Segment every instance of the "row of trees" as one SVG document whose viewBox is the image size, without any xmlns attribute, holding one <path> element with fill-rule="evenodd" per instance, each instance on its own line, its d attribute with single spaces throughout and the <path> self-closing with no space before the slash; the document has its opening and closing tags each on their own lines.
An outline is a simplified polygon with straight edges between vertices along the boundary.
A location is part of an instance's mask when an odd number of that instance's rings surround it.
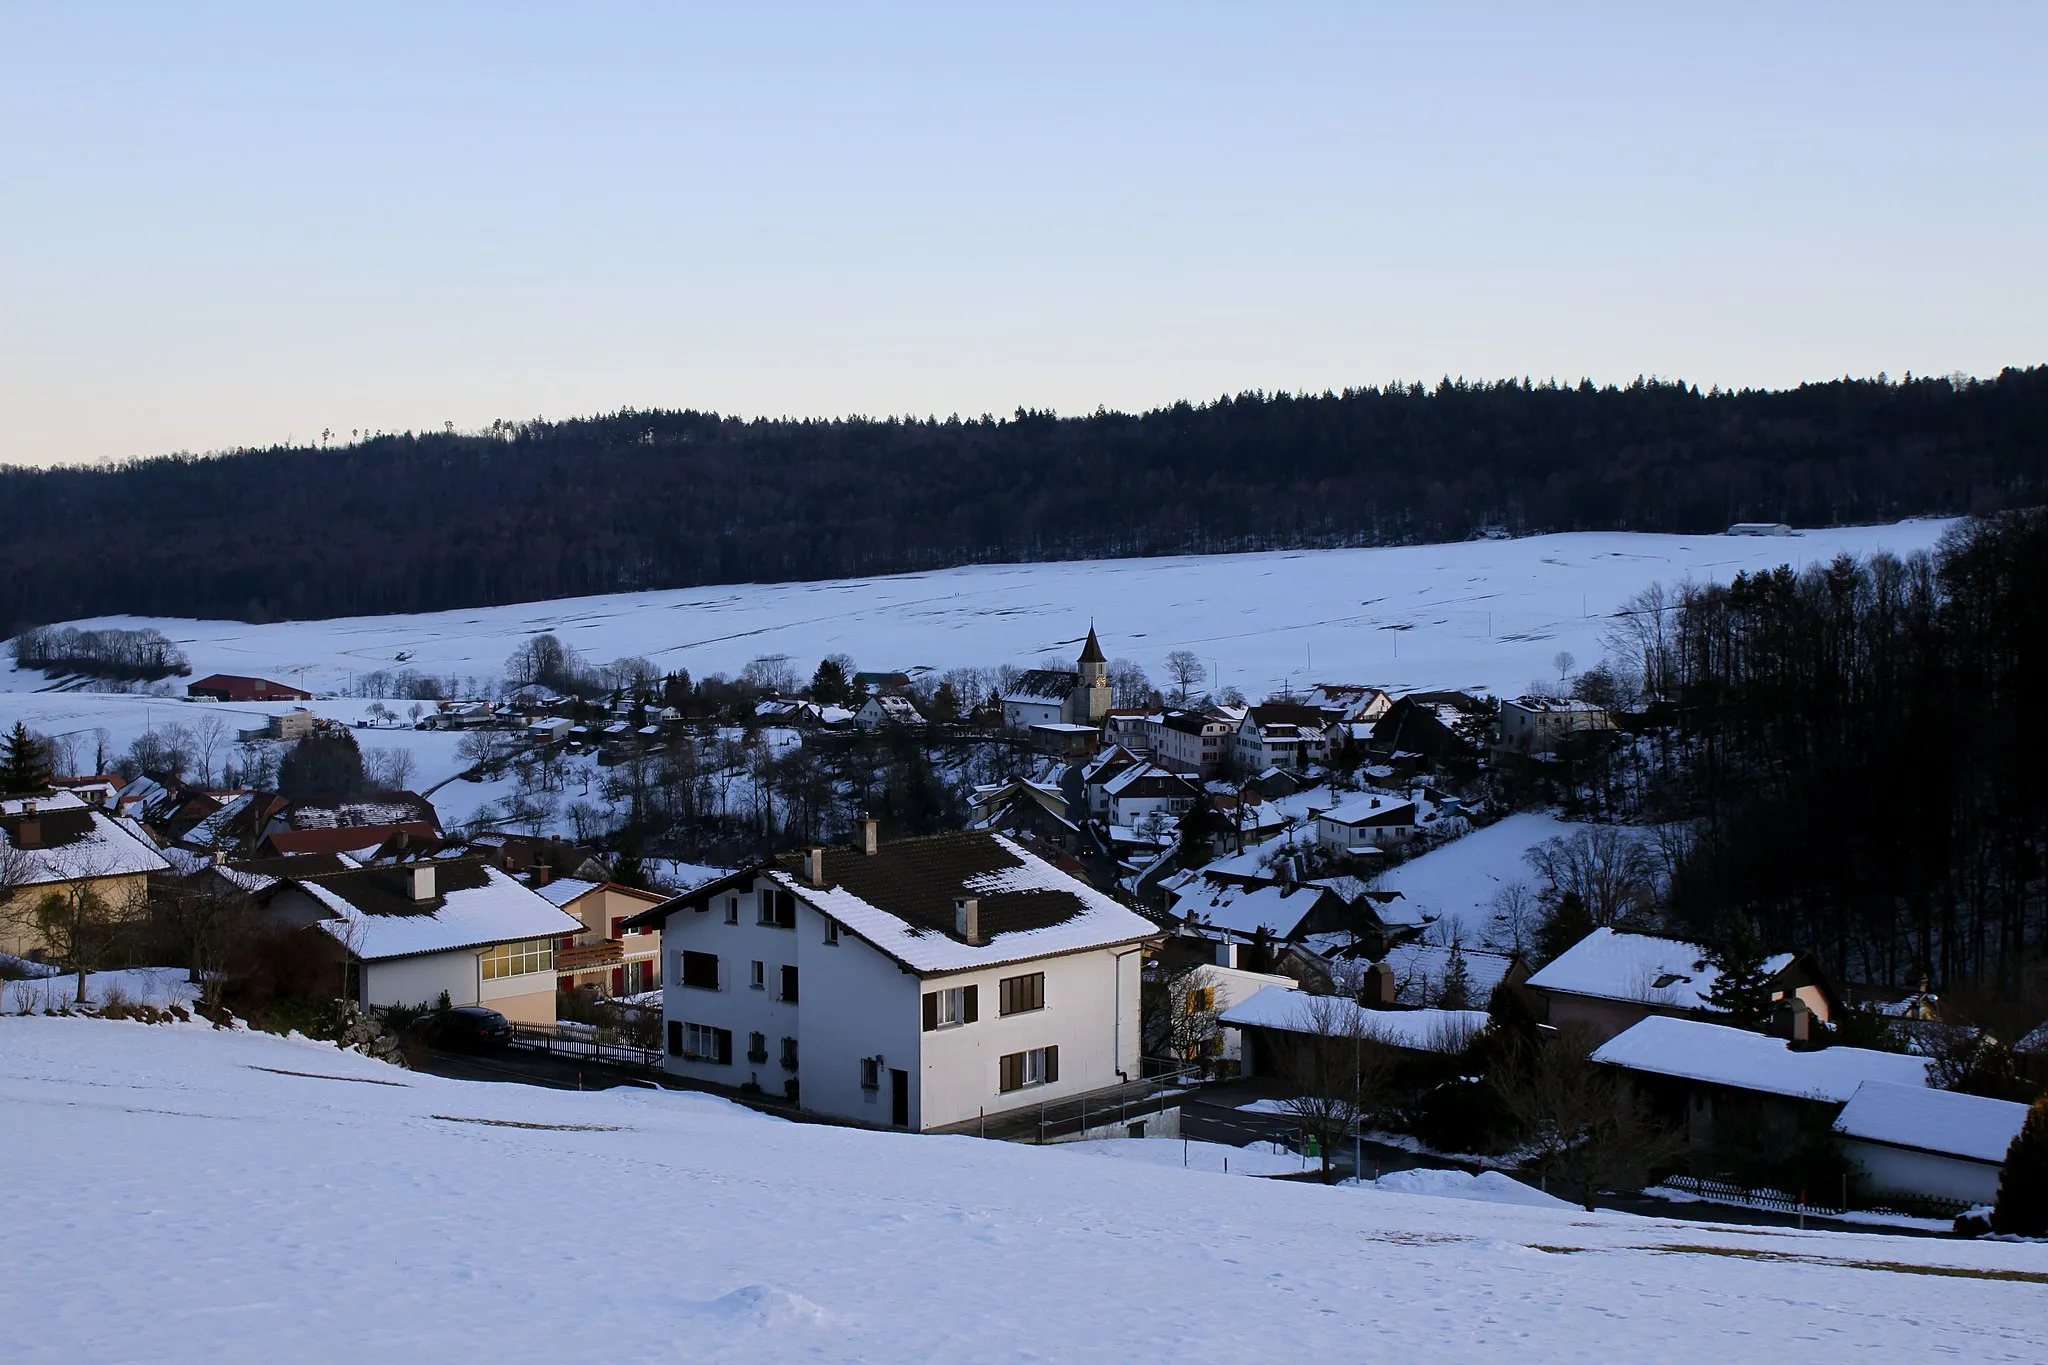
<svg viewBox="0 0 2048 1365">
<path fill-rule="evenodd" d="M 1704 392 L 1683 383 L 1642 381 L 1624 388 L 1510 382 L 1366 387 L 1320 394 L 1252 393 L 1148 411 L 1067 418 L 1022 409 L 1007 419 L 751 421 L 694 411 L 626 411 L 590 419 L 498 425 L 488 432 L 376 435 L 341 449 L 297 448 L 146 460 L 115 468 L 0 469 L 10 534 L 0 541 L 0 628 L 120 612 L 271 619 L 419 611 L 703 583 L 816 579 L 992 562 L 1460 539 L 1495 523 L 1519 531 L 1598 529 L 1711 531 L 1744 517 L 1825 524 L 2036 503 L 2048 487 L 2048 369 L 2009 370 L 1992 380 L 1837 381 L 1784 391 Z M 258 521 L 223 519 L 221 508 L 252 503 L 270 510 Z M 392 517 L 393 505 L 447 514 Z"/>
<path fill-rule="evenodd" d="M 37 627 L 20 632 L 10 646 L 18 666 L 54 673 L 75 672 L 103 678 L 144 681 L 191 674 L 188 656 L 155 628 L 86 630 L 74 628 Z"/>
</svg>

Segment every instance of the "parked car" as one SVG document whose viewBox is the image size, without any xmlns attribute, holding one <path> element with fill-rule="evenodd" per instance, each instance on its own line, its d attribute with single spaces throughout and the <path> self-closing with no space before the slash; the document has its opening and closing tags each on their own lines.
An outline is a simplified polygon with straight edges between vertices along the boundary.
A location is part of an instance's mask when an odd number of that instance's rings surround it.
<svg viewBox="0 0 2048 1365">
<path fill-rule="evenodd" d="M 501 1050 L 508 1047 L 514 1032 L 508 1019 L 497 1011 L 481 1006 L 462 1006 L 439 1012 L 422 1021 L 419 1035 L 428 1046 L 447 1050 L 481 1052 Z"/>
</svg>

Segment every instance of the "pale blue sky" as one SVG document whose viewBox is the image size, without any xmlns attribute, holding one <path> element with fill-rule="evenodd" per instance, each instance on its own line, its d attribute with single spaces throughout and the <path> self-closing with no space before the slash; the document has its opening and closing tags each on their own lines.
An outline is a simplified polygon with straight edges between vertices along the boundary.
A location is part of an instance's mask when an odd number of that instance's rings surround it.
<svg viewBox="0 0 2048 1365">
<path fill-rule="evenodd" d="M 391 429 L 659 405 L 755 414 L 935 413 L 1143 406 L 1252 388 L 1314 389 L 1444 374 L 1781 384 L 1844 373 L 1990 371 L 2048 358 L 2048 6 L 1705 6 L 1030 5 L 992 6 L 30 5 L 0 0 L 0 461 L 88 460 Z"/>
</svg>

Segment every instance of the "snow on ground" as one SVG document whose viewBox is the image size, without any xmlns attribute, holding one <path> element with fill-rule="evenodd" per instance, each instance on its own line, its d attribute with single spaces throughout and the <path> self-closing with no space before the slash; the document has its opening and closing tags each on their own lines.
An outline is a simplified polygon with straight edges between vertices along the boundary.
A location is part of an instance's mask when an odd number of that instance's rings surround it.
<svg viewBox="0 0 2048 1365">
<path fill-rule="evenodd" d="M 1297 1174 L 1310 1168 L 1311 1163 L 1302 1156 L 1268 1141 L 1241 1148 L 1226 1144 L 1173 1138 L 1117 1138 L 1059 1144 L 1053 1150 L 1114 1158 L 1146 1164 L 1207 1173 L 1258 1176 Z"/>
<path fill-rule="evenodd" d="M 2048 1250 L 2038 1246 L 1743 1228 L 1261 1180 L 1202 1179 L 1174 1167 L 994 1143 L 787 1124 L 702 1095 L 632 1089 L 581 1093 L 435 1079 L 298 1039 L 74 1019 L 0 1017 L 0 1103 L 11 1149 L 35 1154 L 32 1177 L 12 1181 L 0 1254 L 0 1309 L 10 1361 L 25 1362 L 356 1360 L 629 1361 L 988 1360 L 1237 1362 L 1278 1348 L 1305 1358 L 1354 1359 L 1362 1341 L 1389 1341 L 1422 1360 L 1724 1360 L 1768 1342 L 1817 1342 L 1832 1359 L 2039 1360 L 2043 1279 L 1985 1279 L 1987 1272 L 2048 1277 Z"/>
<path fill-rule="evenodd" d="M 1402 891 L 1406 907 L 1422 911 L 1424 917 L 1441 916 L 1437 934 L 1461 933 L 1465 944 L 1478 947 L 1488 939 L 1492 926 L 1492 898 L 1506 883 L 1525 882 L 1533 889 L 1539 880 L 1524 857 L 1527 850 L 1556 836 L 1567 836 L 1577 827 L 1545 813 L 1520 813 L 1505 818 L 1386 871 L 1375 884 L 1378 889 Z"/>
<path fill-rule="evenodd" d="M 1603 618 L 1652 581 L 1725 580 L 1740 570 L 1823 562 L 1837 554 L 1932 548 L 1949 522 L 1922 519 L 1889 526 L 1811 530 L 1793 538 L 1581 533 L 1439 545 L 971 567 L 918 574 L 807 583 L 712 586 L 411 615 L 272 624 L 119 617 L 69 624 L 160 628 L 187 651 L 196 676 L 218 671 L 271 677 L 317 693 L 343 691 L 357 674 L 408 668 L 431 675 L 485 678 L 502 673 L 507 656 L 532 634 L 549 630 L 597 663 L 639 655 L 665 670 L 734 674 L 757 655 L 788 654 L 804 672 L 827 653 L 848 652 L 864 669 L 979 666 L 1073 657 L 1093 618 L 1110 655 L 1131 658 L 1161 680 L 1168 653 L 1186 648 L 1220 669 L 1220 682 L 1253 697 L 1322 680 L 1368 683 L 1394 690 L 1468 688 L 1512 695 L 1556 674 L 1552 656 L 1569 649 L 1584 665 L 1599 659 Z M 32 689 L 45 685 L 40 673 L 0 674 L 0 688 Z"/>
<path fill-rule="evenodd" d="M 1570 1210 L 1577 1206 L 1522 1183 L 1499 1171 L 1484 1171 L 1476 1174 L 1454 1169 L 1416 1168 L 1381 1176 L 1360 1186 L 1356 1180 L 1348 1184 L 1376 1192 L 1444 1197 L 1521 1206 Z"/>
<path fill-rule="evenodd" d="M 97 1005 L 119 999 L 131 1004 L 166 1008 L 172 1005 L 189 1005 L 198 999 L 199 985 L 190 982 L 185 968 L 135 968 L 87 974 L 86 985 L 87 1003 Z M 77 976 L 16 961 L 17 966 L 51 973 L 29 979 L 0 981 L 0 1012 L 64 1008 L 76 1003 Z"/>
</svg>

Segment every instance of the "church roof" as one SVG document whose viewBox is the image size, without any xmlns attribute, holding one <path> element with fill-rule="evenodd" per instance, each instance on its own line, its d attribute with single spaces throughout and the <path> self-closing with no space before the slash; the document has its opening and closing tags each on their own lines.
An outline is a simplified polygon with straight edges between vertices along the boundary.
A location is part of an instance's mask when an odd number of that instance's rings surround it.
<svg viewBox="0 0 2048 1365">
<path fill-rule="evenodd" d="M 1106 663 L 1106 658 L 1097 639 L 1095 630 L 1091 624 L 1085 646 L 1078 660 L 1079 664 Z"/>
</svg>

